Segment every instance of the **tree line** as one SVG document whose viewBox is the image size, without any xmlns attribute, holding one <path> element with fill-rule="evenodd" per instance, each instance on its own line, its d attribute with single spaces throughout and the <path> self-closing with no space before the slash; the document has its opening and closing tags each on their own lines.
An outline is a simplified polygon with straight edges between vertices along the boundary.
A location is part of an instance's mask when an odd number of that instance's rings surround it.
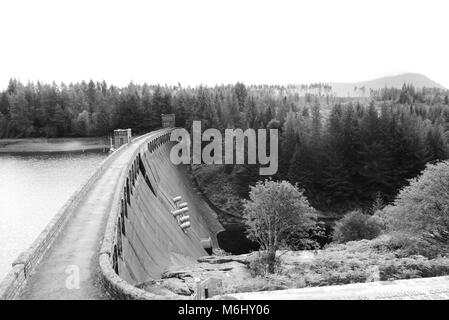
<svg viewBox="0 0 449 320">
<path fill-rule="evenodd" d="M 0 138 L 60 137 L 99 136 L 109 135 L 112 129 L 130 127 L 137 133 L 147 132 L 161 126 L 160 113 L 176 113 L 177 125 L 188 127 L 192 120 L 203 120 L 205 127 L 225 128 L 230 127 L 264 127 L 274 118 L 282 123 L 289 109 L 295 110 L 299 105 L 319 99 L 328 104 L 339 99 L 331 94 L 329 86 L 325 84 L 299 85 L 258 85 L 246 86 L 241 83 L 211 87 L 201 86 L 193 87 L 150 85 L 146 84 L 140 85 L 132 83 L 125 87 L 119 87 L 102 82 L 93 81 L 67 84 L 32 82 L 24 84 L 15 79 L 11 79 L 6 89 L 0 92 Z"/>
<path fill-rule="evenodd" d="M 275 178 L 299 184 L 312 205 L 321 210 L 345 211 L 354 207 L 369 206 L 377 197 L 386 202 L 391 201 L 401 187 L 423 170 L 426 163 L 448 158 L 449 100 L 446 91 L 435 89 L 417 89 L 410 85 L 404 85 L 402 89 L 385 89 L 373 92 L 371 98 L 339 98 L 330 94 L 330 88 L 324 84 L 317 84 L 307 89 L 320 89 L 318 94 L 303 93 L 305 86 L 254 85 L 248 86 L 240 83 L 210 87 L 202 86 L 193 87 L 130 84 L 121 88 L 102 82 L 91 81 L 71 84 L 22 83 L 12 78 L 5 90 L 0 93 L 0 138 L 106 136 L 115 128 L 132 128 L 135 133 L 147 132 L 161 127 L 161 113 L 176 113 L 176 126 L 190 128 L 192 120 L 202 120 L 202 129 L 212 128 L 276 128 L 280 129 L 279 170 Z M 242 197 L 248 197 L 249 185 L 254 185 L 260 178 L 256 166 L 229 166 L 226 171 L 234 176 Z"/>
<path fill-rule="evenodd" d="M 372 102 L 367 106 L 349 103 L 345 105 L 337 104 L 332 107 L 328 115 L 324 120 L 318 104 L 313 105 L 310 110 L 306 107 L 298 112 L 289 112 L 284 123 L 281 146 L 280 166 L 279 177 L 303 186 L 310 201 L 318 208 L 325 210 L 345 210 L 367 206 L 368 207 L 379 197 L 386 202 L 390 202 L 401 187 L 425 168 L 426 163 L 447 159 L 449 155 L 447 136 L 449 125 L 449 107 L 405 105 L 382 101 L 379 106 Z"/>
</svg>

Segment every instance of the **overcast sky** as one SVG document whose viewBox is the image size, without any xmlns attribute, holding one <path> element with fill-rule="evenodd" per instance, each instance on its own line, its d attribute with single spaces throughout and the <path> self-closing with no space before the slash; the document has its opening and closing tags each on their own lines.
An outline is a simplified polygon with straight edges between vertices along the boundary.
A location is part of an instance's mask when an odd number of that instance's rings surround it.
<svg viewBox="0 0 449 320">
<path fill-rule="evenodd" d="M 449 1 L 410 1 L 381 0 L 369 1 L 280 1 L 216 0 L 193 1 L 115 1 L 75 0 L 35 1 L 2 0 L 0 4 L 0 88 L 4 88 L 11 76 L 23 81 L 34 80 L 71 82 L 89 79 L 102 80 L 118 85 L 124 85 L 131 81 L 139 83 L 179 83 L 186 85 L 244 82 L 249 83 L 306 83 L 320 81 L 350 82 L 407 72 L 422 73 L 449 89 Z"/>
</svg>

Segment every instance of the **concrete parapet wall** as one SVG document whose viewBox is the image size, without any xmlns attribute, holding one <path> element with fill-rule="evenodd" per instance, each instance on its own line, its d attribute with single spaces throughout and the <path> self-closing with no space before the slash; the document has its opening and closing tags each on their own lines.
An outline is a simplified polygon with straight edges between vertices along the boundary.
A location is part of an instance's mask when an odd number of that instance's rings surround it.
<svg viewBox="0 0 449 320">
<path fill-rule="evenodd" d="M 0 300 L 10 300 L 15 298 L 19 293 L 22 287 L 24 286 L 26 279 L 23 265 L 14 265 L 0 284 Z"/>
<path fill-rule="evenodd" d="M 56 237 L 82 199 L 86 196 L 92 185 L 96 182 L 103 172 L 128 145 L 124 145 L 103 161 L 95 172 L 68 200 L 52 219 L 27 250 L 21 253 L 13 263 L 12 268 L 0 284 L 0 299 L 15 299 L 25 284 L 27 279 L 53 242 Z"/>
</svg>

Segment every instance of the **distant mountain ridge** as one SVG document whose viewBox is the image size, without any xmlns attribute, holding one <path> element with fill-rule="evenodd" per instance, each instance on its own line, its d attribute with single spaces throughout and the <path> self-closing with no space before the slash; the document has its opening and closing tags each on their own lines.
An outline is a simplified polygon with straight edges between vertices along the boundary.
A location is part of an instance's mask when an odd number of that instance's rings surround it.
<svg viewBox="0 0 449 320">
<path fill-rule="evenodd" d="M 332 87 L 332 91 L 338 96 L 349 96 L 353 97 L 368 96 L 370 92 L 370 89 L 375 90 L 381 89 L 387 87 L 402 88 L 403 84 L 410 84 L 418 88 L 423 88 L 421 87 L 446 89 L 443 86 L 424 75 L 416 73 L 406 73 L 398 75 L 378 78 L 373 80 L 349 83 L 329 83 Z"/>
</svg>

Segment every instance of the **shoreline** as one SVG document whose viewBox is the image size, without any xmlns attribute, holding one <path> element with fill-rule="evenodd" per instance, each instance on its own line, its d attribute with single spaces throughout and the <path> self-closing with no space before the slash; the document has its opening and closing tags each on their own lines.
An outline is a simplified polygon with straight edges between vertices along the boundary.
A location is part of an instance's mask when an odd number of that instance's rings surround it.
<svg viewBox="0 0 449 320">
<path fill-rule="evenodd" d="M 0 139 L 0 154 L 16 154 L 39 153 L 52 153 L 75 152 L 97 151 L 101 150 L 108 151 L 110 147 L 109 143 L 107 142 L 107 138 L 101 137 L 88 137 L 86 138 L 36 138 L 14 139 Z"/>
</svg>

